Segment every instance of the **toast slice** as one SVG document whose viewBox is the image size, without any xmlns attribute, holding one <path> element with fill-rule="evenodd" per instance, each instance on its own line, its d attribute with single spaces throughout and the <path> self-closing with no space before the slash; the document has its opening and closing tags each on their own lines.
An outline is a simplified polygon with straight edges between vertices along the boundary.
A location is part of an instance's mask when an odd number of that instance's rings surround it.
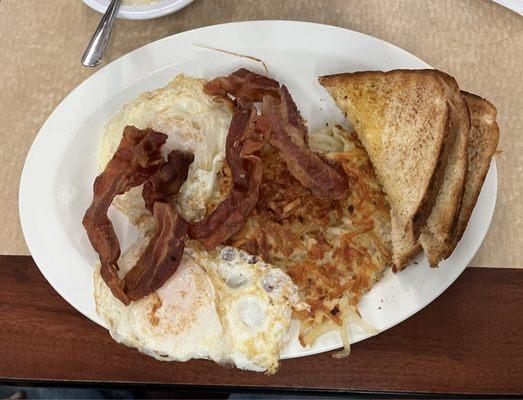
<svg viewBox="0 0 523 400">
<path fill-rule="evenodd" d="M 391 235 L 393 250 L 393 267 L 398 270 L 406 266 L 420 250 L 418 238 L 436 202 L 445 174 L 454 139 L 448 142 L 447 138 L 457 133 L 451 129 L 453 100 L 456 96 L 457 85 L 449 85 L 450 76 L 436 70 L 395 70 L 387 72 L 359 72 L 319 77 L 319 81 L 327 90 L 353 126 L 366 150 L 387 195 L 391 208 Z"/>
<path fill-rule="evenodd" d="M 456 229 L 461 208 L 467 169 L 467 152 L 469 143 L 470 119 L 468 106 L 454 79 L 447 75 L 443 77 L 448 87 L 448 98 L 450 106 L 450 120 L 449 131 L 446 146 L 450 146 L 447 164 L 442 184 L 434 206 L 428 219 L 422 230 L 419 241 L 428 259 L 430 266 L 435 267 L 452 252 L 455 246 Z"/>
<path fill-rule="evenodd" d="M 468 150 L 468 163 L 467 176 L 461 210 L 458 219 L 454 245 L 450 251 L 452 252 L 458 241 L 461 239 L 476 203 L 486 176 L 489 169 L 492 158 L 497 148 L 499 139 L 499 128 L 496 122 L 497 110 L 489 101 L 468 92 L 462 92 L 470 110 L 471 122 L 470 140 Z"/>
</svg>

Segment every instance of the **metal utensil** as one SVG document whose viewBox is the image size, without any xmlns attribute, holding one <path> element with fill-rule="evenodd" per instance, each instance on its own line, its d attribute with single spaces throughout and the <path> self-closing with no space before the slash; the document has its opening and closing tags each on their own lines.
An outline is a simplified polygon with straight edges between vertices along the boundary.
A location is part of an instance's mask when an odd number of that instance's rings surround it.
<svg viewBox="0 0 523 400">
<path fill-rule="evenodd" d="M 121 4 L 122 0 L 112 0 L 101 20 L 86 49 L 82 57 L 81 61 L 84 66 L 93 67 L 97 65 L 101 62 L 109 41 L 115 19 Z"/>
</svg>

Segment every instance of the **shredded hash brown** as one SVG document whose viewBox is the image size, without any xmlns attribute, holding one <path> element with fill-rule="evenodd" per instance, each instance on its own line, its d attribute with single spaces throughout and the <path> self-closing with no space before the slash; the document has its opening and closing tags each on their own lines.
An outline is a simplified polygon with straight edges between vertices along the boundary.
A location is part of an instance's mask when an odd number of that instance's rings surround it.
<svg viewBox="0 0 523 400">
<path fill-rule="evenodd" d="M 340 163 L 348 175 L 350 191 L 347 197 L 340 200 L 331 200 L 315 196 L 301 185 L 288 171 L 284 161 L 278 153 L 268 146 L 261 150 L 263 173 L 258 203 L 242 229 L 229 240 L 227 244 L 243 249 L 286 271 L 298 287 L 301 299 L 308 304 L 310 308 L 294 313 L 301 322 L 300 340 L 303 345 L 310 345 L 322 334 L 339 327 L 347 353 L 349 348 L 349 342 L 347 330 L 348 322 L 364 323 L 358 318 L 357 305 L 362 297 L 381 277 L 385 268 L 391 261 L 389 205 L 374 172 L 367 155 L 354 133 L 349 133 L 339 126 L 310 135 L 311 148 L 324 151 L 327 157 Z M 219 192 L 221 197 L 227 193 L 231 175 L 225 166 L 219 178 Z"/>
</svg>

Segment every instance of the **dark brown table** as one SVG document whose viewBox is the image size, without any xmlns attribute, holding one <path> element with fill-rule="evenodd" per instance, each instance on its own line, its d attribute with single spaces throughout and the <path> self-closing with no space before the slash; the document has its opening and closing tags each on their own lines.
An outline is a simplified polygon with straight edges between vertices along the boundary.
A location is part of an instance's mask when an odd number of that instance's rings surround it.
<svg viewBox="0 0 523 400">
<path fill-rule="evenodd" d="M 182 388 L 205 388 L 209 390 L 252 389 L 271 391 L 284 390 L 351 392 L 458 394 L 487 395 L 523 395 L 523 270 L 468 268 L 452 287 L 425 309 L 401 324 L 377 336 L 353 346 L 351 356 L 338 361 L 325 354 L 282 361 L 279 372 L 271 376 L 221 367 L 211 362 L 198 360 L 185 363 L 160 362 L 114 342 L 106 331 L 79 313 L 60 297 L 45 280 L 29 256 L 0 256 L 0 382 L 21 384 L 62 384 L 66 383 L 176 385 Z"/>
</svg>

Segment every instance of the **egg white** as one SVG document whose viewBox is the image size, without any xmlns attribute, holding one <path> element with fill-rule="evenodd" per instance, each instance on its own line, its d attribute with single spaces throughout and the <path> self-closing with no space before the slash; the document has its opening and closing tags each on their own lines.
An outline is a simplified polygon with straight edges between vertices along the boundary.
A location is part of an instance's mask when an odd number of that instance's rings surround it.
<svg viewBox="0 0 523 400">
<path fill-rule="evenodd" d="M 121 139 L 125 126 L 133 125 L 140 129 L 150 128 L 168 135 L 167 143 L 161 148 L 164 156 L 174 149 L 189 151 L 196 157 L 190 167 L 187 180 L 182 186 L 175 202 L 176 208 L 184 218 L 191 221 L 201 219 L 205 214 L 207 202 L 215 187 L 217 174 L 223 166 L 225 143 L 232 114 L 228 105 L 203 93 L 204 79 L 178 75 L 165 87 L 143 94 L 123 107 L 108 123 L 101 141 L 99 152 L 99 166 L 102 171 L 115 152 Z M 124 194 L 115 198 L 113 205 L 127 216 L 132 223 L 143 226 L 145 230 L 151 230 L 153 223 L 150 213 L 145 209 L 141 193 L 142 186 L 137 186 Z"/>
</svg>

